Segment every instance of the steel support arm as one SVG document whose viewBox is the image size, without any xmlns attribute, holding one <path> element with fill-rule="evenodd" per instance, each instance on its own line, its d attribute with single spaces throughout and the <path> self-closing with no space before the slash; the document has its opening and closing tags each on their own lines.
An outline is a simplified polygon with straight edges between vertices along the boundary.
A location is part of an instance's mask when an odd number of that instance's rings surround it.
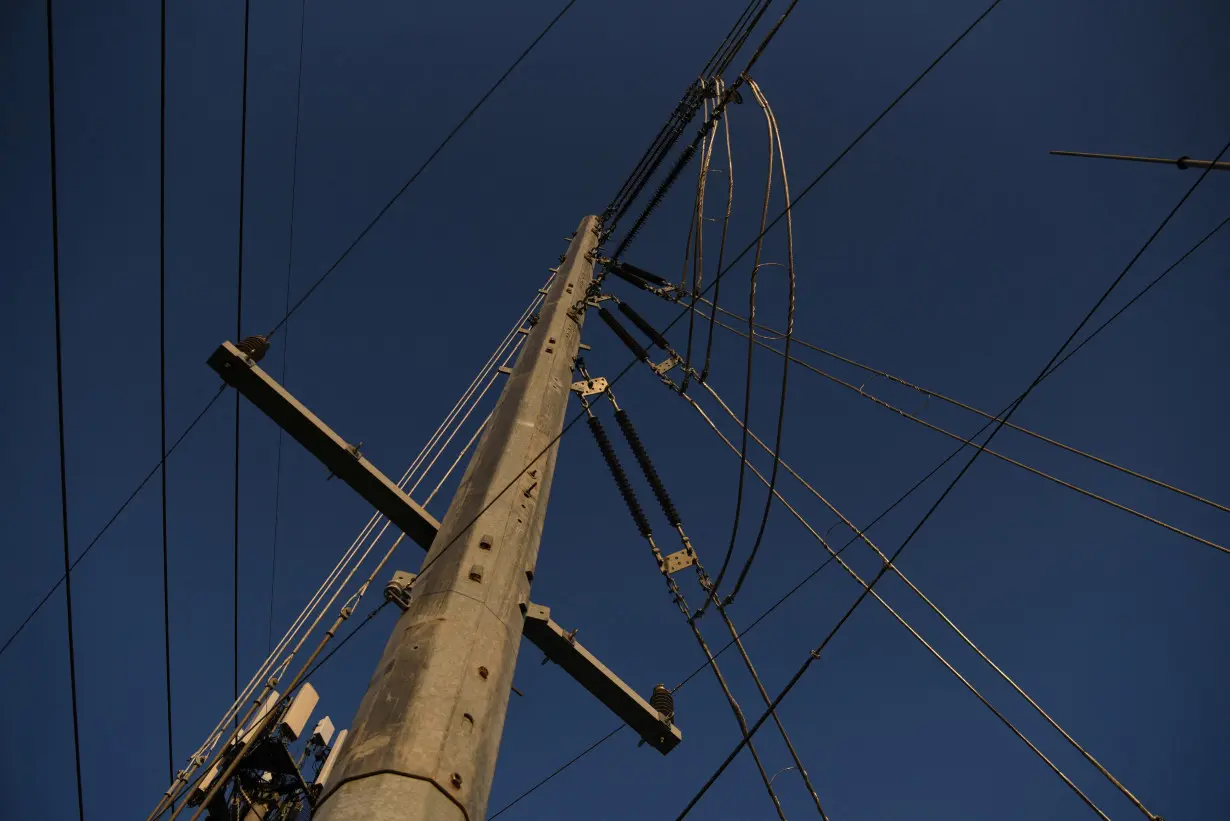
<svg viewBox="0 0 1230 821">
<path fill-rule="evenodd" d="M 428 550 L 441 524 L 358 452 L 358 448 L 349 444 L 289 393 L 232 343 L 224 342 L 208 359 L 209 366 L 219 374 L 225 382 L 238 390 L 328 468 L 423 549 Z"/>
<path fill-rule="evenodd" d="M 576 641 L 574 637 L 551 619 L 549 608 L 531 603 L 527 606 L 523 634 L 552 661 L 556 663 L 652 746 L 664 755 L 669 752 L 682 741 L 681 731 L 671 723 L 631 688 Z"/>
</svg>

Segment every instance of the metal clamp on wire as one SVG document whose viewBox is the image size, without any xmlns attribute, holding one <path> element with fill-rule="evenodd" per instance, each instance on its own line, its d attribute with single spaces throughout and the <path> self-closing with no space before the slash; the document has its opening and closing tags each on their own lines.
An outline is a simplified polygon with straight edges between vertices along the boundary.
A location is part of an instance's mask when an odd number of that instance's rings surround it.
<svg viewBox="0 0 1230 821">
<path fill-rule="evenodd" d="M 396 571 L 386 586 L 384 592 L 385 599 L 399 607 L 403 612 L 407 610 L 410 602 L 412 586 L 418 575 L 404 571 Z"/>
</svg>

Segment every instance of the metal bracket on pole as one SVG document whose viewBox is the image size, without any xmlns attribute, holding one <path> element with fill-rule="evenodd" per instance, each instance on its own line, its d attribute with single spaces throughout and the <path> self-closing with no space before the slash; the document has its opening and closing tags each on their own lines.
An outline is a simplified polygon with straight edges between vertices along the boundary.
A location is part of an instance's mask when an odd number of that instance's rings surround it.
<svg viewBox="0 0 1230 821">
<path fill-rule="evenodd" d="M 418 575 L 405 571 L 396 571 L 386 586 L 384 591 L 385 599 L 395 604 L 404 612 L 409 606 L 413 584 Z"/>
<path fill-rule="evenodd" d="M 230 342 L 224 342 L 208 359 L 209 366 L 219 374 L 226 383 L 234 387 L 324 464 L 332 474 L 341 479 L 425 550 L 429 548 L 441 524 L 358 452 L 357 446 L 351 446 L 259 367 L 254 360 Z"/>
<path fill-rule="evenodd" d="M 666 573 L 672 575 L 680 570 L 693 566 L 696 562 L 696 557 L 694 552 L 687 549 L 682 549 L 673 553 L 667 555 L 664 559 Z"/>
<path fill-rule="evenodd" d="M 650 367 L 659 377 L 663 377 L 677 365 L 681 362 L 679 357 L 672 355 L 659 364 L 655 365 L 651 362 Z"/>
<path fill-rule="evenodd" d="M 570 390 L 578 394 L 583 397 L 600 394 L 606 391 L 609 385 L 608 381 L 604 376 L 591 379 L 578 381 L 571 384 Z"/>
<path fill-rule="evenodd" d="M 549 608 L 531 603 L 525 606 L 524 635 L 551 660 L 555 662 L 641 736 L 643 740 L 663 754 L 669 752 L 682 741 L 681 731 L 670 721 L 605 666 L 575 640 L 576 631 L 567 631 L 551 620 Z"/>
</svg>

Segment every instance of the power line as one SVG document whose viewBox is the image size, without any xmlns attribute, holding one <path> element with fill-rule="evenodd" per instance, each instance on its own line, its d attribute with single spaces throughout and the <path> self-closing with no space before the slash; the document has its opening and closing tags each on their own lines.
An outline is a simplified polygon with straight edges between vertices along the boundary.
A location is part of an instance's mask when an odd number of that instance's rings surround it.
<svg viewBox="0 0 1230 821">
<path fill-rule="evenodd" d="M 166 452 L 165 456 L 151 469 L 93 538 L 83 551 L 72 562 L 68 569 L 47 591 L 43 597 L 0 648 L 0 655 L 7 651 L 13 642 L 56 591 L 68 579 L 68 572 L 74 569 L 95 546 L 112 525 L 165 463 L 166 459 L 172 454 L 187 435 L 196 426 L 222 395 L 225 386 L 222 386 Z"/>
<path fill-rule="evenodd" d="M 159 218 L 159 293 L 160 453 L 164 457 L 160 471 L 161 495 L 161 516 L 164 647 L 167 723 L 167 750 L 169 778 L 174 779 L 173 726 L 169 604 L 169 564 L 167 510 L 167 480 L 165 468 L 165 457 L 167 450 L 166 387 L 166 258 L 165 248 L 166 174 L 166 0 L 160 2 L 160 91 Z"/>
<path fill-rule="evenodd" d="M 893 564 L 890 569 L 989 666 L 1022 697 L 1090 763 L 1094 766 L 1150 819 L 1155 818 L 1137 798 L 1085 749 L 985 653 L 926 595 L 909 579 L 899 567 Z M 1020 738 L 1028 743 L 1027 739 L 1012 725 L 945 659 L 877 593 L 872 593 L 878 601 L 955 675 Z M 781 460 L 782 466 L 810 493 L 820 501 L 863 541 L 882 562 L 888 562 L 888 557 L 838 509 L 785 461 Z M 824 537 L 778 492 L 774 491 L 783 504 L 809 532 L 857 582 L 865 584 L 854 570 L 832 550 Z M 691 397 L 685 397 L 725 444 L 737 453 L 733 445 Z M 1092 802 L 1030 743 L 1031 748 L 1092 807 Z M 738 425 L 739 419 L 710 385 L 705 384 L 706 389 Z M 753 433 L 752 437 L 763 450 L 772 453 L 767 445 Z M 767 485 L 762 475 L 752 466 L 753 472 Z"/>
<path fill-rule="evenodd" d="M 547 776 L 522 793 L 516 798 L 488 817 L 486 821 L 491 821 L 508 810 L 592 752 L 622 730 L 627 724 L 621 724 L 618 726 Z"/>
<path fill-rule="evenodd" d="M 565 5 L 453 128 L 437 147 L 333 263 L 321 274 L 266 336 L 271 338 L 348 256 L 402 195 L 411 186 L 465 125 L 559 21 L 575 4 L 578 0 L 569 0 Z"/>
<path fill-rule="evenodd" d="M 296 109 L 294 138 L 292 152 L 292 172 L 288 237 L 288 257 L 284 304 L 284 313 L 289 314 L 291 285 L 293 268 L 294 234 L 299 142 L 301 121 L 302 84 L 305 22 L 306 18 L 306 0 L 301 0 L 301 13 L 296 91 Z M 269 608 L 267 635 L 267 654 L 272 646 L 272 630 L 276 589 L 276 568 L 282 475 L 282 464 L 285 430 L 279 426 L 276 453 L 274 512 L 272 539 Z M 286 386 L 289 326 L 287 326 L 282 339 L 282 358 L 279 384 Z"/>
<path fill-rule="evenodd" d="M 797 5 L 798 0 L 792 0 L 778 20 L 769 30 L 736 79 L 725 91 L 715 105 L 712 114 L 703 124 L 697 135 L 680 155 L 641 213 L 610 256 L 611 260 L 619 260 L 650 215 L 665 197 L 695 153 L 699 144 L 722 116 L 727 105 L 737 95 L 739 86 L 745 82 L 751 69 L 755 65 Z"/>
<path fill-rule="evenodd" d="M 244 213 L 246 178 L 246 132 L 247 110 L 250 0 L 245 0 L 244 11 L 241 122 L 241 148 L 239 186 L 238 251 L 236 295 L 236 339 L 242 339 L 243 265 L 244 235 Z M 233 537 L 233 655 L 233 679 L 234 697 L 238 699 L 239 681 L 239 580 L 240 564 L 239 527 L 240 475 L 240 420 L 241 394 L 235 391 Z"/>
<path fill-rule="evenodd" d="M 795 307 L 795 278 L 790 192 L 782 142 L 775 115 L 756 82 L 749 77 L 747 83 L 753 94 L 764 110 L 769 123 L 771 154 L 775 140 L 780 159 L 786 218 L 788 293 L 787 329 L 785 336 L 785 354 L 783 365 L 774 452 L 768 485 L 768 492 L 761 522 L 751 549 L 731 591 L 723 602 L 727 605 L 731 603 L 743 584 L 762 544 L 771 510 L 779 469 L 780 460 L 777 455 L 780 451 L 782 443 L 790 361 L 789 354 L 793 334 Z M 749 344 L 748 371 L 750 392 L 752 346 Z M 758 246 L 756 267 L 760 267 Z M 752 291 L 754 300 L 754 269 Z M 742 455 L 746 459 L 746 449 Z M 766 214 L 768 200 L 766 195 Z"/>
<path fill-rule="evenodd" d="M 774 171 L 775 151 L 773 124 L 768 110 L 761 105 L 768 133 L 768 164 L 760 224 L 760 234 L 756 242 L 749 285 L 748 316 L 755 317 L 757 276 L 761 263 L 765 232 L 771 198 L 771 190 Z M 738 474 L 732 523 L 728 545 L 714 582 L 715 589 L 720 590 L 736 546 L 742 511 L 747 463 L 747 439 L 745 426 L 740 448 L 741 457 Z M 746 361 L 744 401 L 743 411 L 745 423 L 750 421 L 753 387 L 754 348 L 749 343 Z M 698 297 L 694 296 L 689 309 L 689 345 L 695 313 L 694 304 Z M 785 389 L 783 384 L 782 401 L 779 407 L 779 425 L 784 418 L 785 404 Z M 772 494 L 767 497 L 771 505 Z M 684 377 L 685 389 L 688 374 Z M 694 291 L 700 288 L 694 284 Z M 706 609 L 702 606 L 701 613 Z"/>
<path fill-rule="evenodd" d="M 420 168 L 347 249 L 292 307 L 269 335 L 285 325 L 291 314 L 295 312 L 319 285 L 344 259 L 398 198 L 451 140 L 465 123 L 504 81 L 538 43 L 577 1 L 571 0 L 565 6 L 492 87 L 479 101 L 428 158 Z M 165 456 L 147 475 L 82 553 L 72 564 L 73 569 L 81 561 L 165 461 Z M 45 595 L 43 599 L 26 618 L 0 649 L 1 655 L 67 577 L 63 575 Z M 201 409 L 193 421 L 167 452 L 167 458 L 221 396 L 225 386 L 221 386 L 217 394 Z"/>
<path fill-rule="evenodd" d="M 1182 262 L 1230 221 L 1229 216 L 1215 228 L 1199 241 L 1127 302 L 1055 364 L 1051 368 L 1052 372 L 1063 364 L 1097 336 L 1109 325 L 1174 270 Z"/>
<path fill-rule="evenodd" d="M 775 488 L 772 492 L 795 517 L 821 544 L 846 572 L 868 592 L 938 660 L 1015 735 L 1022 741 L 1093 810 L 1105 821 L 1111 821 L 1104 812 L 1027 737 L 1013 724 L 910 624 L 857 574 L 831 547 L 819 533 Z M 1010 679 L 978 648 L 916 587 L 893 565 L 901 578 L 973 649 L 1024 697 L 1089 760 L 1096 764 L 1096 760 L 1085 751 L 1022 690 Z M 783 466 L 813 494 L 822 501 L 853 530 L 855 525 L 783 462 Z M 692 405 L 729 448 L 737 454 L 738 450 L 693 400 Z M 863 539 L 882 560 L 888 562 L 887 558 L 864 534 Z M 712 389 L 712 394 L 738 424 L 740 419 L 725 404 Z M 1130 797 L 1135 798 L 1103 768 L 1098 764 L 1105 774 Z M 767 487 L 769 483 L 753 465 L 751 471 Z M 771 450 L 753 433 L 758 444 L 766 451 Z"/>
<path fill-rule="evenodd" d="M 947 497 L 952 490 L 1028 396 L 1046 377 L 1063 353 L 1152 243 L 1205 178 L 1211 169 L 1211 164 L 1183 195 L 1091 308 L 1026 389 L 997 416 L 998 422 L 978 448 L 910 532 L 902 543 L 826 636 L 818 647 L 810 653 L 807 659 L 774 700 L 770 708 L 775 708 L 793 688 L 857 608 Z M 683 810 L 678 819 L 685 817 L 746 744 L 746 739 L 741 739 L 734 749 Z M 766 712 L 754 725 L 749 736 L 756 732 L 770 714 Z M 1215 164 L 1230 148 L 1228 141 L 1214 160 Z M 964 441 L 958 449 L 966 447 Z M 996 0 L 992 7 L 1001 0 Z"/>
<path fill-rule="evenodd" d="M 1054 476 L 989 448 L 985 448 L 988 454 L 1066 488 L 1157 525 L 1171 532 L 1224 553 L 1230 553 L 1229 548 L 1179 528 L 1166 522 Z M 791 356 L 793 362 L 849 390 L 902 417 L 968 445 L 969 441 L 960 435 L 927 421 L 868 392 L 862 388 L 828 373 L 801 359 Z M 1119 467 L 1091 455 L 1066 446 L 1060 445 L 1066 449 L 1112 467 Z M 1222 506 L 1164 484 L 1166 487 L 1224 510 Z M 758 339 L 754 343 L 780 356 L 783 352 Z M 741 331 L 717 320 L 718 325 L 741 336 L 747 336 Z M 1128 471 L 1134 475 L 1157 484 L 1162 484 L 1143 475 Z M 984 417 L 993 422 L 997 420 L 989 414 L 982 413 Z M 707 383 L 706 388 L 713 390 Z"/>
<path fill-rule="evenodd" d="M 1074 447 L 1014 423 L 1008 423 L 1007 427 L 1064 450 L 1224 512 L 1230 512 L 1230 508 L 1217 502 Z M 995 417 L 985 411 L 956 399 L 911 382 L 900 377 L 800 339 L 794 338 L 799 345 L 930 397 L 936 398 L 994 421 Z M 1159 282 L 1226 225 L 1230 223 L 1230 218 L 1226 218 L 1190 248 L 1113 315 L 1105 321 L 1079 345 L 1052 368 L 1053 372 Z M 700 314 L 711 321 L 711 328 L 716 325 L 746 338 L 745 333 L 712 317 Z M 708 300 L 701 300 L 716 310 L 740 322 L 746 319 Z M 774 335 L 782 335 L 781 331 L 757 322 L 753 326 Z M 758 341 L 764 347 L 780 355 L 779 351 Z M 804 361 L 796 359 L 797 363 L 810 368 Z"/>
<path fill-rule="evenodd" d="M 57 154 L 56 145 L 53 11 L 51 0 L 46 2 L 50 190 L 55 341 L 58 441 L 63 553 L 65 572 L 65 583 L 67 622 L 67 639 L 73 727 L 73 739 L 77 802 L 80 821 L 84 820 L 79 717 L 78 713 L 71 581 L 68 575 L 71 568 L 69 548 L 68 499 L 66 472 L 62 331 L 60 287 Z"/>
<path fill-rule="evenodd" d="M 729 66 L 744 44 L 770 4 L 771 0 L 751 0 L 699 74 L 699 81 L 691 84 L 662 128 L 602 215 L 604 235 L 610 236 L 678 140 L 687 126 L 701 109 L 711 89 L 704 85 L 707 77 L 720 82 L 720 76 Z M 682 163 L 686 164 L 696 147 L 695 142 L 683 151 Z M 651 210 L 660 198 L 660 193 L 649 206 Z M 673 171 L 671 182 L 678 173 Z M 717 107 L 724 108 L 724 100 Z"/>
</svg>

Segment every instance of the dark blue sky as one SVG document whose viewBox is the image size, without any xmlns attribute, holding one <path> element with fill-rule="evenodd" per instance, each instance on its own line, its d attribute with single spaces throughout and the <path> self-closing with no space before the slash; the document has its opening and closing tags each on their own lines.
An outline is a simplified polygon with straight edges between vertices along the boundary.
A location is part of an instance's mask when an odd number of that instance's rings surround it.
<svg viewBox="0 0 1230 821">
<path fill-rule="evenodd" d="M 1048 148 L 1210 158 L 1230 136 L 1224 2 L 1006 1 L 797 208 L 798 336 L 992 411 L 1019 394 L 1195 178 L 1194 171 L 1047 157 Z M 744 3 L 580 2 L 275 340 L 271 369 L 287 354 L 289 388 L 389 473 L 400 474 L 542 280 L 582 215 L 600 212 Z M 901 568 L 1151 809 L 1169 819 L 1214 819 L 1230 812 L 1226 642 L 1228 557 L 983 456 L 903 555 Z M 61 255 L 70 535 L 77 554 L 158 458 L 158 7 L 150 2 L 56 3 Z M 509 4 L 308 3 L 292 290 L 296 296 L 329 265 L 560 5 L 555 1 Z M 1092 813 L 875 602 L 866 602 L 781 708 L 832 818 L 1092 818 Z M 0 526 L 6 569 L 0 633 L 15 627 L 61 572 L 48 178 L 44 6 L 16 0 L 0 11 L 0 226 L 6 262 L 0 281 L 0 330 L 11 359 L 0 419 L 6 431 Z M 1227 238 L 1218 236 L 1031 396 L 1014 421 L 1204 496 L 1226 503 Z M 170 3 L 167 134 L 168 419 L 174 437 L 218 388 L 205 357 L 234 331 L 243 3 Z M 85 806 L 90 819 L 131 818 L 149 810 L 166 783 L 159 499 L 153 482 L 73 574 Z M 565 437 L 533 594 L 609 665 L 642 691 L 688 674 L 701 659 L 581 426 Z M 801 3 L 754 73 L 778 114 L 793 186 L 798 191 L 982 9 L 984 0 L 876 3 Z M 175 758 L 181 764 L 231 700 L 232 401 L 228 394 L 169 463 Z M 949 441 L 799 369 L 792 374 L 783 455 L 854 521 L 867 522 L 950 451 Z M 281 317 L 287 272 L 299 2 L 252 3 L 244 295 L 245 333 L 263 332 Z M 672 818 L 738 739 L 713 678 L 701 675 L 677 695 L 684 745 L 665 759 L 622 733 L 503 818 Z M 0 660 L 5 818 L 71 818 L 75 813 L 63 597 L 58 594 Z M 638 370 L 618 390 L 672 490 L 703 560 L 715 567 L 728 540 L 737 461 L 684 404 Z M 618 723 L 531 646 L 523 652 L 490 807 L 498 808 Z M 284 452 L 274 628 L 279 634 L 369 515 L 362 503 L 292 442 Z M 277 428 L 248 406 L 243 409 L 241 673 L 265 656 Z M 880 592 L 1116 820 L 1137 813 L 894 578 Z M 747 639 L 769 690 L 776 692 L 859 592 L 856 583 L 831 566 Z M 1230 541 L 1226 515 L 1005 431 L 995 444 L 1006 453 L 1217 542 Z M 818 563 L 820 547 L 779 509 L 733 617 L 744 625 Z M 1106 316 L 1227 215 L 1230 177 L 1212 174 L 1108 301 Z M 731 245 L 741 249 L 755 234 L 765 155 L 763 120 L 749 101 L 732 112 L 737 199 Z M 386 612 L 315 678 L 325 709 L 346 727 L 393 621 Z M 681 184 L 626 258 L 673 277 L 682 261 L 689 185 Z M 773 816 L 749 759 L 742 757 L 697 808 L 705 818 L 759 819 Z M 742 343 L 720 336 L 712 383 L 730 402 L 742 401 Z M 870 533 L 893 550 L 943 486 L 930 485 Z M 771 432 L 780 361 L 758 356 L 752 426 Z M 591 370 L 611 376 L 628 356 L 603 327 L 589 325 Z M 780 322 L 785 282 L 774 267 L 761 272 L 761 310 Z M 835 518 L 785 477 L 782 491 L 823 532 Z M 814 812 L 789 771 L 776 780 L 792 819 Z M 970 434 L 982 421 L 929 402 L 928 420 Z M 759 715 L 757 696 L 732 656 L 725 665 L 748 715 Z M 768 726 L 758 739 L 769 770 L 790 764 Z M 914 411 L 921 398 L 879 382 L 867 387 Z M 640 310 L 663 324 L 674 314 L 622 289 Z M 731 298 L 743 302 L 749 264 L 730 272 Z M 764 493 L 749 493 L 744 533 L 758 520 Z M 869 550 L 848 550 L 859 572 L 875 573 Z M 415 570 L 420 555 L 405 547 L 392 566 Z M 785 255 L 779 230 L 767 258 Z"/>
</svg>

